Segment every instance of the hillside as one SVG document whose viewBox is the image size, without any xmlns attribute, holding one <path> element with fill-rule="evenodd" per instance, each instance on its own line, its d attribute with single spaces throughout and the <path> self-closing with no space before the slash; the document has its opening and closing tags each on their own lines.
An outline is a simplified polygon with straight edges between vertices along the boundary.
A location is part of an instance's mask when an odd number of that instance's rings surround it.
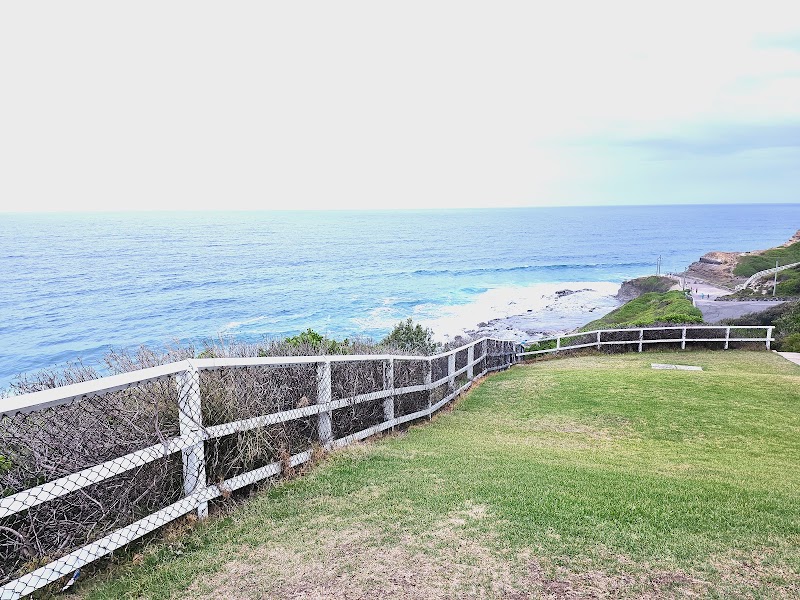
<svg viewBox="0 0 800 600">
<path fill-rule="evenodd" d="M 748 277 L 758 272 L 775 267 L 777 259 L 779 266 L 797 262 L 800 262 L 800 241 L 787 246 L 783 246 L 770 249 L 757 254 L 751 254 L 740 257 L 736 266 L 733 271 L 734 274 L 741 277 Z"/>
<path fill-rule="evenodd" d="M 591 322 L 584 326 L 581 331 L 633 326 L 645 326 L 664 323 L 702 323 L 702 314 L 685 295 L 682 291 L 677 290 L 664 293 L 648 292 L 630 301 L 601 318 Z"/>
<path fill-rule="evenodd" d="M 794 262 L 800 262 L 800 229 L 788 241 L 779 246 L 765 250 L 730 252 L 715 251 L 706 254 L 688 268 L 687 273 L 688 277 L 694 277 L 722 287 L 732 288 L 742 283 L 751 275 L 759 271 L 774 267 L 776 258 L 782 264 L 788 264 Z"/>
</svg>

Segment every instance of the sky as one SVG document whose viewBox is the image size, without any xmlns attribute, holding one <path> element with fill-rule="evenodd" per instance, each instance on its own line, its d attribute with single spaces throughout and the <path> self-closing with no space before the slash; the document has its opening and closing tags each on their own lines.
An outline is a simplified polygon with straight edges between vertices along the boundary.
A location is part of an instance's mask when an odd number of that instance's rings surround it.
<svg viewBox="0 0 800 600">
<path fill-rule="evenodd" d="M 626 204 L 800 202 L 800 6 L 796 1 L 544 2 L 335 1 L 275 2 L 76 2 L 3 2 L 0 10 L 0 211 L 375 209 Z"/>
</svg>

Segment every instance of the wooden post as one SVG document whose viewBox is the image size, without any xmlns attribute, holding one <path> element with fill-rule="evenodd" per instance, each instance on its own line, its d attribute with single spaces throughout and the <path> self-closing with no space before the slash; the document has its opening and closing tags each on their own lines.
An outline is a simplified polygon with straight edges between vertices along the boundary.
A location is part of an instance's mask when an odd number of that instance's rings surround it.
<svg viewBox="0 0 800 600">
<path fill-rule="evenodd" d="M 767 329 L 766 344 L 766 349 L 769 350 L 771 349 L 771 342 L 772 334 L 774 327 L 770 325 Z"/>
<path fill-rule="evenodd" d="M 332 388 L 331 365 L 330 361 L 317 362 L 317 379 L 318 383 L 317 394 L 317 404 L 320 405 L 328 404 L 328 409 L 318 413 L 318 434 L 320 443 L 327 449 L 331 449 L 333 441 L 332 420 L 332 412 L 329 407 L 332 399 Z"/>
<path fill-rule="evenodd" d="M 685 326 L 682 330 L 681 349 L 685 349 L 686 345 L 686 332 L 687 330 Z"/>
<path fill-rule="evenodd" d="M 474 378 L 474 350 L 475 346 L 473 343 L 467 350 L 467 376 L 469 381 L 472 381 Z"/>
<path fill-rule="evenodd" d="M 387 362 L 384 373 L 384 389 L 394 391 L 394 359 L 390 358 Z M 384 398 L 383 408 L 385 421 L 392 421 L 395 417 L 395 398 L 393 394 Z M 393 425 L 391 429 L 395 429 Z"/>
<path fill-rule="evenodd" d="M 639 337 L 638 352 L 642 353 L 643 347 L 643 336 L 644 330 L 640 329 L 639 333 Z"/>
<path fill-rule="evenodd" d="M 729 348 L 730 326 L 726 328 L 725 336 L 725 340 L 724 349 L 729 349 Z"/>
<path fill-rule="evenodd" d="M 557 351 L 560 350 L 561 344 L 561 338 L 559 337 L 557 337 L 557 342 L 556 349 Z"/>
<path fill-rule="evenodd" d="M 601 332 L 599 329 L 597 332 L 597 350 L 599 351 L 601 348 Z"/>
<path fill-rule="evenodd" d="M 190 368 L 185 371 L 176 374 L 176 381 L 178 392 L 179 424 L 181 436 L 196 442 L 192 445 L 182 450 L 184 493 L 188 496 L 203 488 L 207 485 L 206 480 L 206 466 L 204 452 L 204 442 L 202 438 L 202 417 L 199 372 L 190 362 Z M 198 505 L 197 511 L 198 517 L 202 519 L 208 517 L 208 502 L 203 502 Z"/>
<path fill-rule="evenodd" d="M 455 372 L 456 356 L 455 351 L 448 356 L 448 395 L 452 394 L 455 390 Z"/>
<path fill-rule="evenodd" d="M 431 405 L 432 407 L 431 399 L 433 391 L 432 384 L 432 359 L 428 359 L 424 364 L 424 383 L 428 392 L 428 415 L 429 421 L 431 418 Z"/>
</svg>

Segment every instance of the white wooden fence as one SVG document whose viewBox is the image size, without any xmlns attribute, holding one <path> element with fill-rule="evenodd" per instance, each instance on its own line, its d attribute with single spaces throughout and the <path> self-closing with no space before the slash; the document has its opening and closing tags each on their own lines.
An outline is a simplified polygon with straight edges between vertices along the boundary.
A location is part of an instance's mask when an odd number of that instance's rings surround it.
<svg viewBox="0 0 800 600">
<path fill-rule="evenodd" d="M 717 326 L 699 325 L 697 326 L 651 327 L 596 330 L 540 339 L 534 342 L 540 346 L 555 342 L 554 347 L 534 350 L 519 353 L 517 357 L 523 357 L 569 350 L 594 347 L 599 350 L 602 346 L 636 346 L 638 352 L 642 352 L 645 345 L 669 343 L 681 345 L 681 349 L 685 349 L 687 344 L 700 343 L 719 343 L 721 349 L 729 349 L 731 343 L 764 343 L 767 350 L 771 348 L 773 326 Z M 757 336 L 750 335 L 736 336 L 736 331 L 742 331 L 748 334 L 752 332 L 763 331 L 763 335 Z M 720 332 L 719 336 L 712 336 L 707 332 Z M 611 339 L 614 337 L 628 337 L 629 339 Z M 569 342 L 578 338 L 578 343 Z M 663 335 L 667 332 L 672 332 L 672 335 Z M 650 332 L 662 335 L 649 335 Z"/>
<path fill-rule="evenodd" d="M 5 420 L 37 414 L 45 410 L 58 410 L 87 398 L 95 399 L 118 390 L 130 390 L 151 382 L 172 379 L 179 406 L 180 434 L 157 444 L 0 498 L 0 521 L 42 504 L 97 484 L 141 466 L 177 453 L 182 453 L 184 498 L 2 585 L 0 599 L 17 599 L 74 572 L 81 567 L 112 552 L 175 519 L 194 511 L 202 518 L 207 515 L 209 501 L 251 484 L 279 474 L 286 468 L 285 462 L 279 461 L 211 485 L 206 478 L 204 447 L 206 442 L 239 432 L 310 417 L 316 417 L 319 443 L 328 449 L 339 448 L 410 421 L 430 416 L 469 388 L 475 379 L 495 370 L 504 369 L 516 361 L 516 348 L 512 342 L 485 338 L 436 356 L 364 355 L 246 358 L 216 358 L 188 360 L 0 400 L 0 414 Z M 317 403 L 265 415 L 253 415 L 241 420 L 203 427 L 199 373 L 204 371 L 269 366 L 293 366 L 297 365 L 316 366 Z M 333 399 L 331 371 L 336 363 L 371 362 L 381 361 L 385 370 L 384 389 L 352 397 Z M 383 421 L 336 440 L 332 426 L 332 412 L 340 408 L 383 399 Z M 432 402 L 430 393 L 426 406 L 412 414 L 395 415 L 395 399 L 404 394 L 429 391 L 441 389 L 444 396 Z M 400 361 L 423 361 L 424 380 L 421 384 L 395 388 L 393 367 Z M 289 457 L 292 468 L 311 460 L 313 448 Z M 433 362 L 448 361 L 445 375 L 432 381 Z M 91 430 L 78 434 L 87 436 L 86 444 L 91 444 Z"/>
<path fill-rule="evenodd" d="M 554 341 L 554 347 L 526 352 L 512 342 L 485 338 L 436 356 L 363 355 L 245 358 L 211 358 L 184 361 L 0 400 L 0 418 L 7 420 L 57 412 L 85 401 L 120 391 L 133 391 L 157 381 L 176 391 L 180 433 L 161 442 L 82 469 L 65 476 L 0 497 L 0 523 L 33 508 L 96 485 L 151 463 L 180 453 L 183 471 L 183 498 L 23 574 L 13 571 L 16 578 L 0 586 L 0 600 L 18 599 L 57 580 L 180 517 L 195 511 L 202 518 L 208 514 L 208 502 L 241 488 L 281 473 L 288 465 L 281 460 L 212 484 L 206 476 L 206 444 L 222 437 L 301 419 L 315 419 L 319 444 L 329 449 L 338 448 L 398 426 L 433 414 L 469 388 L 475 379 L 491 371 L 504 369 L 526 356 L 583 348 L 613 345 L 633 345 L 641 352 L 646 344 L 671 343 L 718 343 L 727 350 L 731 343 L 760 342 L 769 350 L 773 327 L 740 327 L 688 326 L 590 331 L 539 340 L 540 344 Z M 243 419 L 204 426 L 200 376 L 203 372 L 264 367 L 295 367 L 303 365 L 316 371 L 316 402 L 268 414 L 252 414 Z M 338 363 L 377 363 L 382 362 L 385 379 L 381 390 L 335 399 L 332 390 L 332 366 Z M 380 400 L 383 404 L 382 421 L 337 438 L 331 418 L 335 410 Z M 395 388 L 395 366 L 402 361 L 419 361 L 425 368 L 422 382 Z M 427 406 L 407 414 L 396 414 L 397 400 L 400 396 L 428 391 Z M 313 448 L 291 455 L 288 462 L 293 468 L 312 459 Z M 447 366 L 435 381 L 432 377 L 434 363 L 441 366 L 446 358 Z M 735 335 L 739 330 L 764 331 L 763 336 Z M 703 333 L 710 331 L 724 332 L 715 337 Z M 91 438 L 91 430 L 79 434 Z M 610 339 L 616 335 L 631 339 Z M 434 398 L 434 389 L 443 392 Z M 0 447 L 0 459 L 6 451 Z"/>
</svg>

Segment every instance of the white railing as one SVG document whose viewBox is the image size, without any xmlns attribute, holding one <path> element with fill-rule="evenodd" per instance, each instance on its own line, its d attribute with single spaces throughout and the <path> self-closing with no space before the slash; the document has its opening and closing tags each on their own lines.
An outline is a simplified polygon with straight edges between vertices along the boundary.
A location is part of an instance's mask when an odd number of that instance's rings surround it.
<svg viewBox="0 0 800 600">
<path fill-rule="evenodd" d="M 362 355 L 244 358 L 214 358 L 189 360 L 23 395 L 0 399 L 0 418 L 11 419 L 48 409 L 58 411 L 65 405 L 169 378 L 177 391 L 180 434 L 155 445 L 112 459 L 57 479 L 0 498 L 0 519 L 7 518 L 49 501 L 102 482 L 152 462 L 180 452 L 182 456 L 184 498 L 2 585 L 0 589 L 0 600 L 17 599 L 59 579 L 178 518 L 194 511 L 202 518 L 208 514 L 208 502 L 246 486 L 279 474 L 286 468 L 286 461 L 278 461 L 214 484 L 207 484 L 204 443 L 228 435 L 297 419 L 317 418 L 318 444 L 328 449 L 338 448 L 414 420 L 430 416 L 469 388 L 476 379 L 491 371 L 507 368 L 518 359 L 514 342 L 484 338 L 450 351 L 432 356 Z M 199 374 L 203 371 L 268 366 L 294 366 L 299 365 L 316 366 L 317 403 L 265 415 L 254 415 L 242 420 L 204 427 L 202 420 L 202 399 Z M 333 399 L 331 364 L 381 361 L 385 369 L 383 389 L 347 398 Z M 331 414 L 338 408 L 383 399 L 383 421 L 336 440 Z M 395 416 L 395 399 L 401 395 L 441 389 L 444 397 L 431 401 L 432 393 L 428 395 L 427 406 L 410 414 Z M 394 388 L 394 366 L 399 361 L 420 361 L 424 368 L 424 380 L 416 385 Z M 446 374 L 432 381 L 433 362 L 447 357 Z M 312 448 L 291 456 L 289 462 L 293 467 L 311 460 Z M 90 438 L 92 432 L 84 430 L 81 434 Z M 465 383 L 457 388 L 457 380 Z"/>
<path fill-rule="evenodd" d="M 745 283 L 735 286 L 735 290 L 738 291 L 749 287 L 762 278 L 790 268 L 792 268 L 800 266 L 800 262 L 798 262 L 771 268 L 760 271 L 750 276 Z"/>
<path fill-rule="evenodd" d="M 0 600 L 17 599 L 72 573 L 81 567 L 116 550 L 171 521 L 195 511 L 201 518 L 207 515 L 210 501 L 309 461 L 314 451 L 313 447 L 262 467 L 213 483 L 207 482 L 205 443 L 226 436 L 301 419 L 316 418 L 317 443 L 328 449 L 339 448 L 411 421 L 430 416 L 469 388 L 475 380 L 489 372 L 506 368 L 525 356 L 607 345 L 636 345 L 641 353 L 645 344 L 673 343 L 720 342 L 727 349 L 732 342 L 760 342 L 770 348 L 773 327 L 701 326 L 669 327 L 601 330 L 547 338 L 537 342 L 555 341 L 555 348 L 524 352 L 514 342 L 485 338 L 435 356 L 362 355 L 244 358 L 215 358 L 188 360 L 0 400 L 0 416 L 4 420 L 56 411 L 121 390 L 136 390 L 153 382 L 167 382 L 177 393 L 179 433 L 158 443 L 82 469 L 59 478 L 0 497 L 0 519 L 8 518 L 45 503 L 98 484 L 153 462 L 181 453 L 183 474 L 183 498 L 0 586 Z M 245 369 L 249 367 L 294 367 L 304 365 L 315 369 L 317 401 L 312 404 L 213 425 L 203 425 L 200 373 L 222 369 Z M 334 400 L 332 390 L 332 364 L 383 362 L 384 376 L 382 389 Z M 382 421 L 337 439 L 332 422 L 333 410 L 378 400 L 383 400 Z M 395 365 L 403 361 L 418 361 L 425 367 L 421 383 L 395 387 Z M 398 397 L 427 391 L 427 406 L 408 414 L 396 415 Z M 765 330 L 764 336 L 731 337 L 731 331 L 746 330 Z M 690 334 L 709 330 L 724 330 L 724 337 L 694 337 Z M 607 336 L 624 331 L 633 339 L 613 340 Z M 432 377 L 434 361 L 443 375 L 434 381 Z M 680 337 L 665 337 L 665 332 L 680 330 Z M 568 340 L 582 336 L 584 341 L 575 345 Z M 441 398 L 433 399 L 433 390 L 441 390 Z M 662 332 L 662 337 L 650 337 L 647 332 Z M 92 431 L 81 431 L 89 440 Z M 441 365 L 447 358 L 446 371 Z"/>
<path fill-rule="evenodd" d="M 730 343 L 763 343 L 769 351 L 773 339 L 772 334 L 774 326 L 669 326 L 660 327 L 627 328 L 596 330 L 540 339 L 533 343 L 555 342 L 555 347 L 551 348 L 520 352 L 516 356 L 521 357 L 585 348 L 619 345 L 636 345 L 639 353 L 643 351 L 644 344 L 671 343 L 681 343 L 681 349 L 685 349 L 687 344 L 716 342 L 722 344 L 722 349 L 729 349 Z M 668 331 L 681 331 L 680 337 L 657 337 L 647 336 L 645 332 L 665 332 Z M 764 335 L 760 336 L 735 337 L 737 330 L 764 331 Z M 709 331 L 724 331 L 724 336 L 714 337 L 693 337 L 692 333 L 703 333 Z M 632 339 L 608 339 L 615 333 L 621 332 L 630 335 Z M 562 343 L 572 338 L 593 339 L 579 343 Z M 730 337 L 733 330 L 734 337 Z"/>
</svg>

